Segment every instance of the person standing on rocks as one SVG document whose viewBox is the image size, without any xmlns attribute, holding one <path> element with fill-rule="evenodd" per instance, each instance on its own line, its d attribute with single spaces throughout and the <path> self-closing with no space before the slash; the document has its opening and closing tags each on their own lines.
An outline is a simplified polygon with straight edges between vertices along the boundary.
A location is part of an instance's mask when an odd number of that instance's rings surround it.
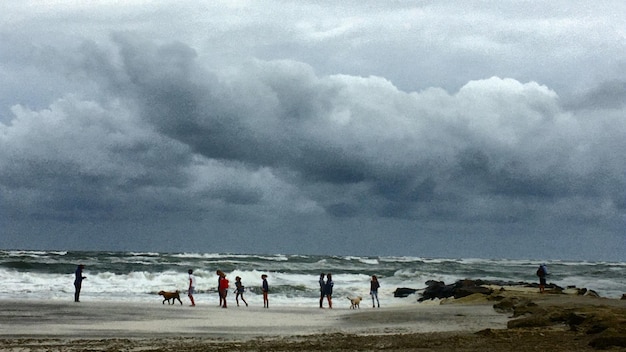
<svg viewBox="0 0 626 352">
<path fill-rule="evenodd" d="M 546 277 L 548 274 L 547 268 L 545 264 L 541 264 L 537 270 L 536 274 L 539 278 L 539 285 L 540 293 L 545 293 Z"/>
</svg>

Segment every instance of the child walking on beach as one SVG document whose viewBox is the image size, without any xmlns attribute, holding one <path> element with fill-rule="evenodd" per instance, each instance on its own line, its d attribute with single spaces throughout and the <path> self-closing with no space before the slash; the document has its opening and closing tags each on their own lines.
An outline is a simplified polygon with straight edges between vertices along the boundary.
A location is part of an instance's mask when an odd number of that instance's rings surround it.
<svg viewBox="0 0 626 352">
<path fill-rule="evenodd" d="M 262 280 L 262 288 L 263 298 L 264 308 L 269 308 L 269 303 L 268 296 L 269 288 L 267 280 L 267 275 L 264 274 L 261 276 Z"/>
<path fill-rule="evenodd" d="M 242 300 L 245 304 L 247 308 L 248 305 L 247 302 L 245 300 L 243 295 L 245 288 L 241 282 L 241 279 L 238 275 L 235 279 L 236 281 L 235 283 L 236 287 L 235 291 L 236 297 L 236 302 L 238 307 L 239 305 L 239 298 L 240 296 Z"/>
</svg>

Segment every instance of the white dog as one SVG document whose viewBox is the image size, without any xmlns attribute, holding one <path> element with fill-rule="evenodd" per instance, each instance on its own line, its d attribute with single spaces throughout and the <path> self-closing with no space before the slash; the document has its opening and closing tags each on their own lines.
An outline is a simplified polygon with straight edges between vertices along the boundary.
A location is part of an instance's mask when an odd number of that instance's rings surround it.
<svg viewBox="0 0 626 352">
<path fill-rule="evenodd" d="M 355 309 L 359 308 L 360 310 L 360 303 L 362 299 L 362 297 L 358 296 L 353 298 L 349 297 L 346 297 L 350 300 L 351 304 L 350 309 Z"/>
</svg>

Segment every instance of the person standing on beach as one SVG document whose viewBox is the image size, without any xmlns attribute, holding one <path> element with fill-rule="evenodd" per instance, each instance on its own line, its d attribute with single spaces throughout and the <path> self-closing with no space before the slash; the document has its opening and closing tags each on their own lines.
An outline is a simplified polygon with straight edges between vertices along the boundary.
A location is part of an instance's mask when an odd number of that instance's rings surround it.
<svg viewBox="0 0 626 352">
<path fill-rule="evenodd" d="M 537 270 L 536 274 L 539 278 L 539 285 L 540 293 L 544 293 L 545 292 L 546 278 L 547 274 L 548 276 L 547 268 L 545 264 L 541 264 Z"/>
<path fill-rule="evenodd" d="M 267 275 L 264 274 L 261 276 L 262 280 L 262 288 L 263 298 L 264 308 L 269 308 L 269 302 L 268 298 L 269 286 L 267 280 Z"/>
<path fill-rule="evenodd" d="M 82 286 L 82 281 L 87 278 L 83 276 L 82 272 L 85 266 L 83 264 L 79 264 L 75 272 L 74 288 L 75 286 L 74 302 L 80 302 L 80 294 Z"/>
<path fill-rule="evenodd" d="M 222 272 L 219 270 L 217 270 L 216 273 L 218 277 L 218 282 L 217 289 L 219 300 L 219 306 L 221 307 L 223 304 L 223 299 L 222 294 L 220 290 L 221 274 Z"/>
<path fill-rule="evenodd" d="M 244 298 L 243 294 L 245 290 L 245 288 L 243 285 L 239 276 L 238 276 L 235 278 L 236 282 L 235 281 L 236 288 L 235 292 L 236 296 L 236 302 L 238 307 L 239 305 L 239 298 L 240 296 L 242 300 L 245 304 L 247 308 L 248 305 Z"/>
<path fill-rule="evenodd" d="M 194 307 L 195 303 L 193 295 L 195 291 L 196 281 L 194 274 L 193 276 L 193 271 L 194 270 L 190 269 L 188 270 L 189 278 L 188 296 L 191 302 L 191 306 Z"/>
<path fill-rule="evenodd" d="M 377 307 L 375 305 L 375 300 L 379 308 L 381 307 L 380 306 L 378 298 L 378 289 L 380 286 L 376 275 L 372 275 L 371 280 L 370 290 L 370 294 L 372 298 L 373 307 Z"/>
<path fill-rule="evenodd" d="M 332 309 L 332 295 L 334 283 L 332 279 L 332 275 L 333 274 L 330 273 L 326 274 L 326 282 L 324 288 L 324 293 L 327 299 L 329 306 L 330 309 Z"/>
<path fill-rule="evenodd" d="M 323 302 L 325 295 L 325 283 L 324 279 L 325 277 L 325 273 L 321 273 L 320 276 L 319 280 L 320 290 L 320 297 L 319 304 L 320 308 L 323 308 Z"/>
<path fill-rule="evenodd" d="M 227 308 L 227 303 L 226 299 L 228 291 L 229 286 L 229 282 L 225 275 L 226 274 L 219 270 L 216 272 L 219 277 L 218 282 L 218 290 L 220 294 L 220 303 L 222 308 Z"/>
</svg>

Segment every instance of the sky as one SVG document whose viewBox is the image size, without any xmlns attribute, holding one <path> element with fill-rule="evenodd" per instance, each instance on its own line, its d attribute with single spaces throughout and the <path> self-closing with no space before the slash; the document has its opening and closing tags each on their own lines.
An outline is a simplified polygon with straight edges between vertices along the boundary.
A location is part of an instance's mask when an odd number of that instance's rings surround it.
<svg viewBox="0 0 626 352">
<path fill-rule="evenodd" d="M 0 9 L 0 249 L 30 249 L 298 254 L 626 261 L 626 1 L 353 1 L 291 1 L 3 0 Z"/>
</svg>

